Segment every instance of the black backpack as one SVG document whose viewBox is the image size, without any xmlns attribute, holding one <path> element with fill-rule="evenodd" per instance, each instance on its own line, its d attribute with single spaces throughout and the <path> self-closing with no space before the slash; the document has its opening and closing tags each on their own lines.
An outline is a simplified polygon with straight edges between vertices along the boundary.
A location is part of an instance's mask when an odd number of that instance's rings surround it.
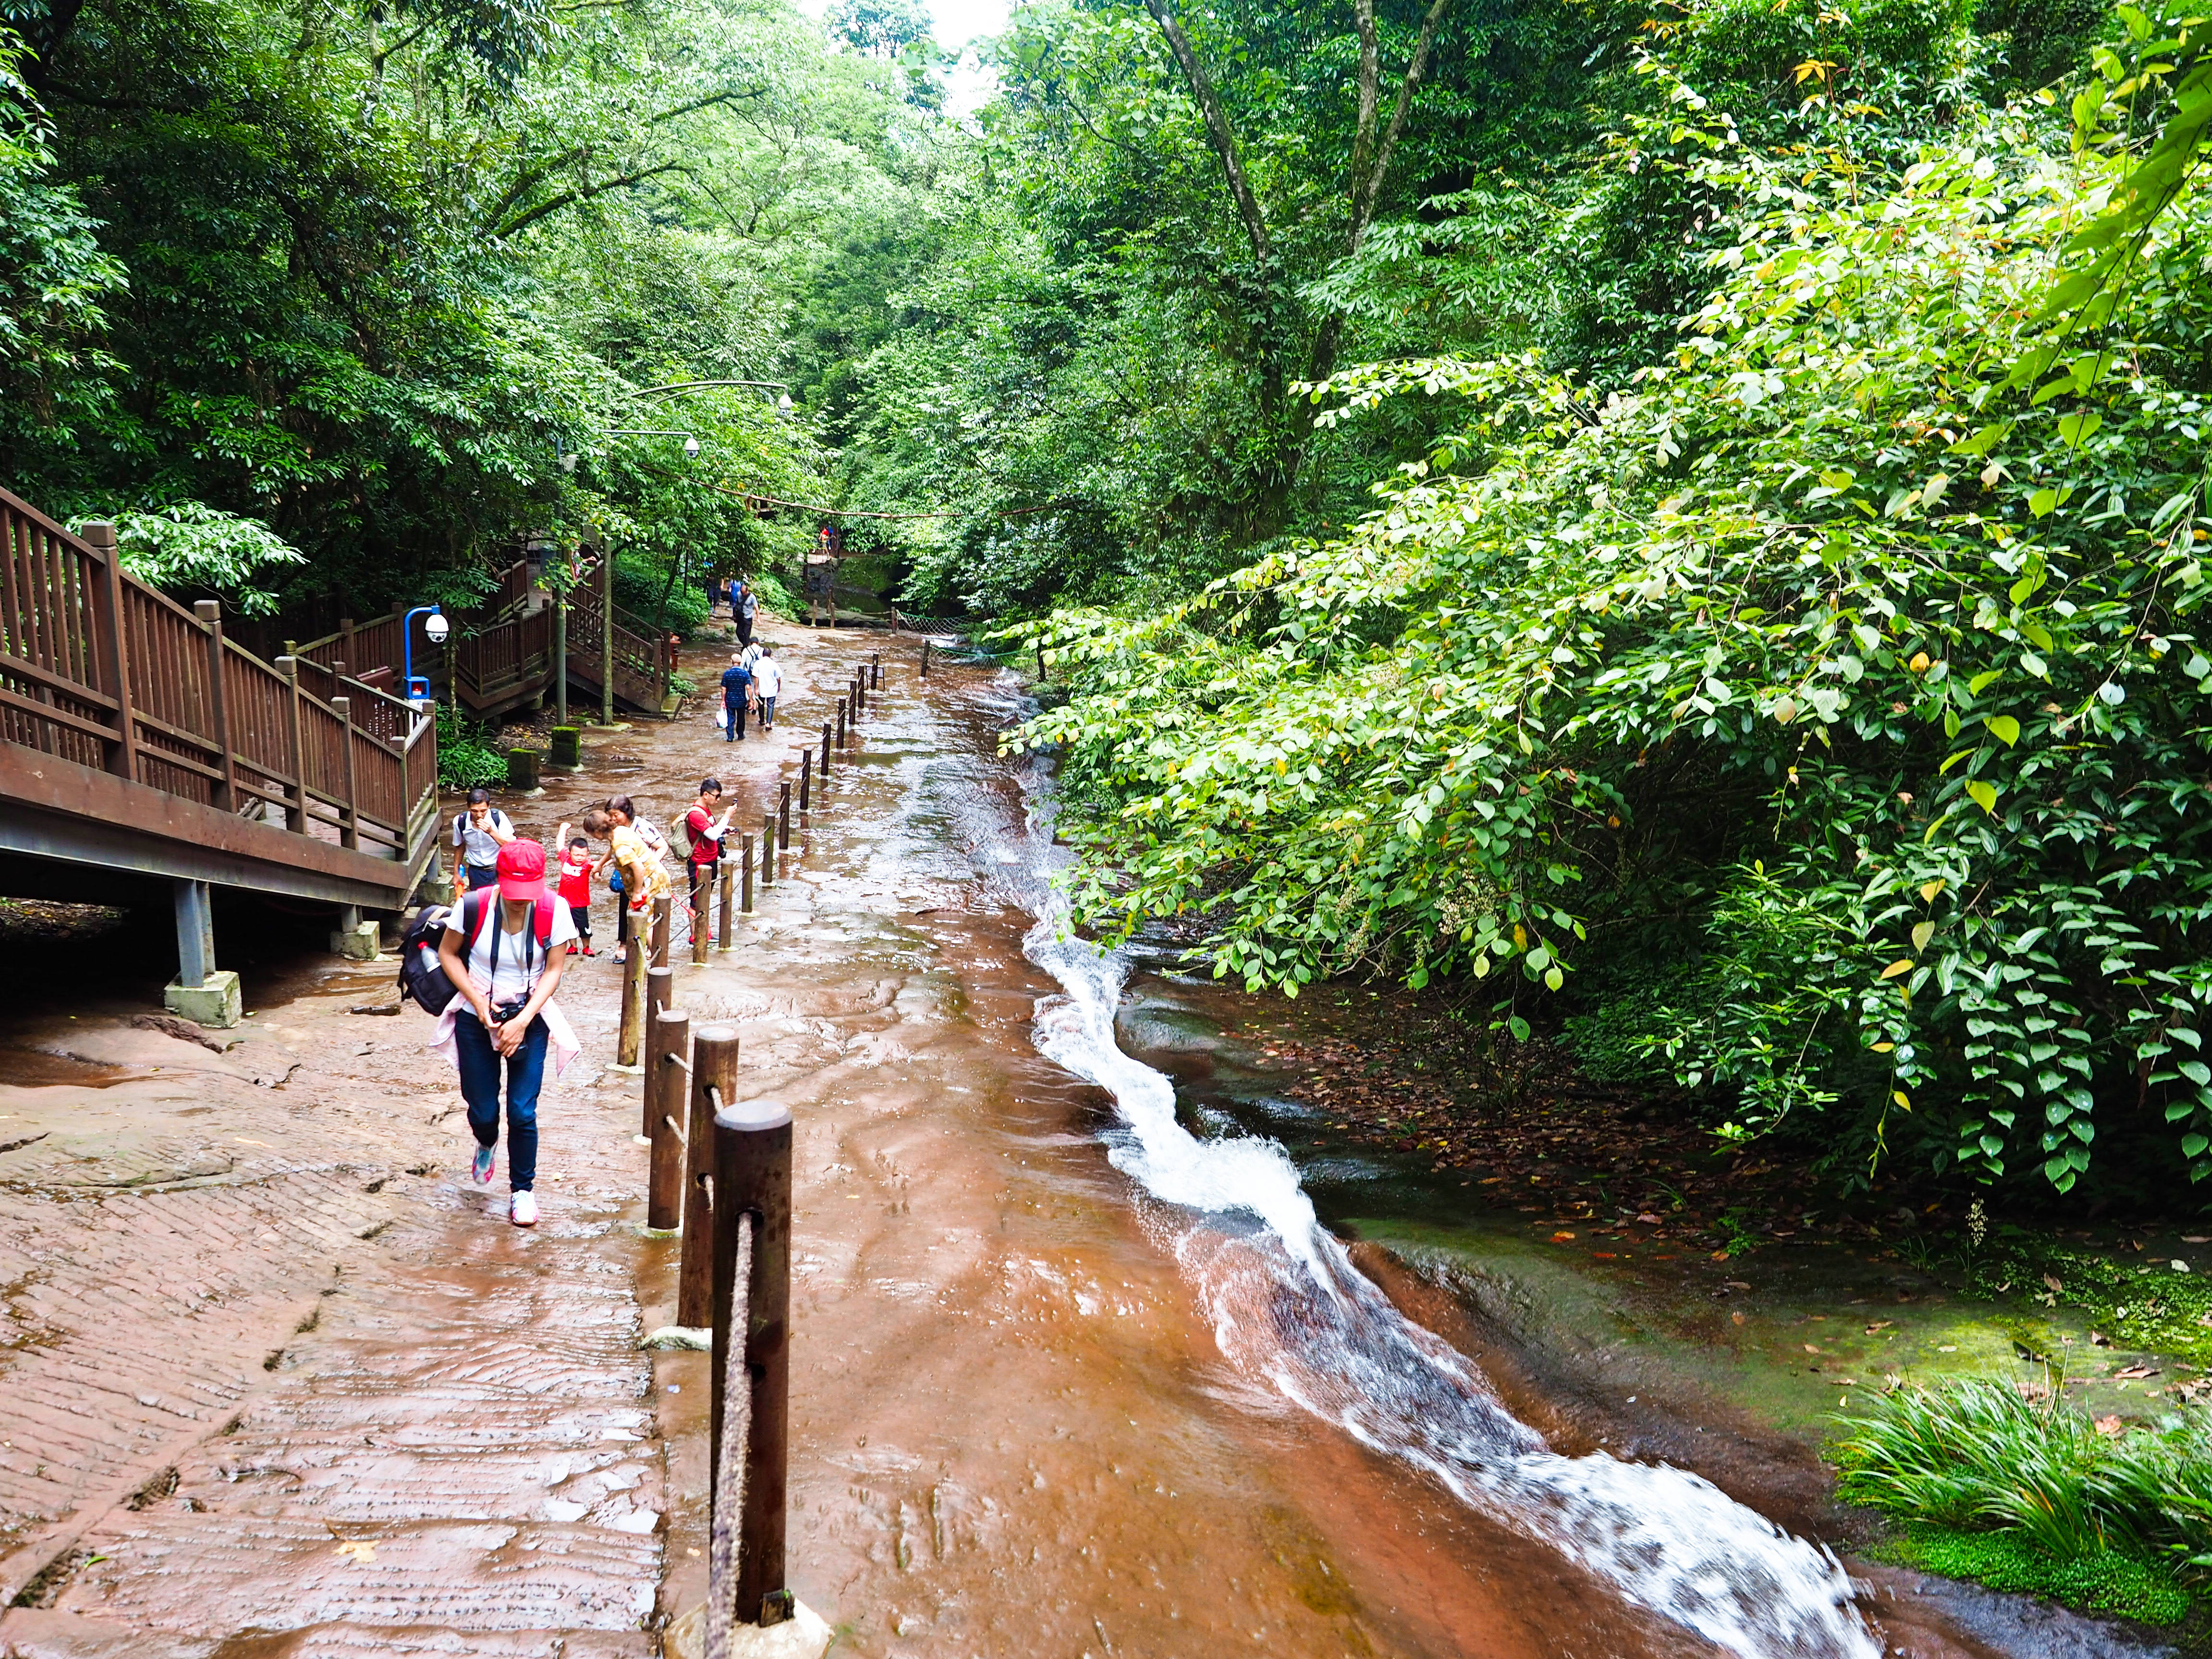
<svg viewBox="0 0 2212 1659">
<path fill-rule="evenodd" d="M 433 1017 L 441 1014 L 458 993 L 441 965 L 438 953 L 445 930 L 455 924 L 453 910 L 444 905 L 425 905 L 417 913 L 404 932 L 400 949 L 398 982 L 402 1001 L 411 1000 Z"/>
<path fill-rule="evenodd" d="M 441 905 L 424 906 L 409 926 L 403 938 L 398 980 L 402 1001 L 411 1000 L 433 1017 L 441 1016 L 459 993 L 441 967 L 439 952 L 444 932 L 450 928 L 462 932 L 473 945 L 477 933 L 484 927 L 495 893 L 485 890 L 466 895 L 459 911 Z M 541 893 L 536 905 L 532 927 L 526 936 L 526 945 L 535 934 L 534 950 L 545 950 L 550 939 L 551 908 L 549 896 Z M 495 973 L 498 957 L 498 939 L 495 938 L 492 957 Z"/>
</svg>

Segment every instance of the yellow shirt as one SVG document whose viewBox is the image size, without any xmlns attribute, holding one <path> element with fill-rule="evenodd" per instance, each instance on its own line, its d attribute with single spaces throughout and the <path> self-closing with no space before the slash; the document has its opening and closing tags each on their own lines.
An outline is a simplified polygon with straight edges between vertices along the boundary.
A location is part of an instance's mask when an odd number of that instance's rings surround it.
<svg viewBox="0 0 2212 1659">
<path fill-rule="evenodd" d="M 666 872 L 642 837 L 629 824 L 614 828 L 610 838 L 611 855 L 623 873 L 625 896 L 634 908 L 644 908 L 653 900 L 672 892 L 672 884 Z"/>
</svg>

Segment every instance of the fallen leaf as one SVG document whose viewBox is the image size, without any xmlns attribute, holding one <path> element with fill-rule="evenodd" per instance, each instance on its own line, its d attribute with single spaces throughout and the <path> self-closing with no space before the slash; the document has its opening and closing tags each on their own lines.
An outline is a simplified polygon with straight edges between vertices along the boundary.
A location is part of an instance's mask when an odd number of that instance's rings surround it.
<svg viewBox="0 0 2212 1659">
<path fill-rule="evenodd" d="M 2116 1414 L 2109 1414 L 2094 1419 L 2094 1427 L 2101 1433 L 2113 1439 L 2119 1439 L 2126 1432 L 2126 1424 Z"/>
<path fill-rule="evenodd" d="M 1552 1236 L 1552 1242 L 1558 1243 L 1571 1242 L 1576 1238 L 1576 1235 L 1573 1231 L 1562 1231 L 1554 1232 Z"/>
<path fill-rule="evenodd" d="M 1655 1225 L 1662 1224 L 1662 1218 L 1653 1213 L 1646 1212 L 1638 1214 L 1635 1218 L 1638 1224 Z"/>
<path fill-rule="evenodd" d="M 2054 1294 L 2064 1294 L 2063 1283 L 2057 1277 L 2049 1273 L 2045 1273 L 2041 1276 L 2042 1281 Z"/>
<path fill-rule="evenodd" d="M 2089 1333 L 2089 1340 L 2093 1346 L 2101 1347 L 2110 1347 L 2112 1340 L 2101 1333 L 2093 1329 Z"/>
<path fill-rule="evenodd" d="M 1813 1344 L 1806 1344 L 1802 1346 L 1807 1353 L 1818 1354 L 1823 1352 Z"/>
<path fill-rule="evenodd" d="M 1745 1323 L 1747 1316 L 1742 1311 L 1739 1310 L 1731 1314 L 1732 1322 L 1740 1326 Z"/>
<path fill-rule="evenodd" d="M 1894 1322 L 1883 1320 L 1873 1322 L 1864 1328 L 1866 1334 L 1872 1334 L 1893 1326 Z"/>
<path fill-rule="evenodd" d="M 2117 1378 L 2122 1380 L 2136 1380 L 2160 1375 L 2160 1370 L 2138 1362 L 2114 1373 Z"/>
</svg>

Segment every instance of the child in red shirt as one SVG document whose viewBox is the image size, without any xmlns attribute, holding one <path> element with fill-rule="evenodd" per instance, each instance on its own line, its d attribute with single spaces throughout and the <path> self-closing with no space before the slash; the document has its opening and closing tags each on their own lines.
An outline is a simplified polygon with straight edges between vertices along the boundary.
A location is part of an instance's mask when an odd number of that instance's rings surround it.
<svg viewBox="0 0 2212 1659">
<path fill-rule="evenodd" d="M 592 884 L 605 861 L 592 859 L 586 837 L 578 835 L 569 840 L 559 862 L 558 896 L 569 908 L 579 935 L 579 954 L 587 957 L 597 955 L 591 945 L 590 910 Z"/>
</svg>

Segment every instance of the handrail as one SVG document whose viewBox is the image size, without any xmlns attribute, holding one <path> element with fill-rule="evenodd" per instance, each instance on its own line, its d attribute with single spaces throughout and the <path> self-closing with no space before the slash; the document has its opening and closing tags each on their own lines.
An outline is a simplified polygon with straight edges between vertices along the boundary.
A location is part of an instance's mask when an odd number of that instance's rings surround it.
<svg viewBox="0 0 2212 1659">
<path fill-rule="evenodd" d="M 297 658 L 271 665 L 225 635 L 219 604 L 205 599 L 189 609 L 123 569 L 111 526 L 94 525 L 77 536 L 10 493 L 0 489 L 0 738 L 227 812 L 281 811 L 288 829 L 412 866 L 417 854 L 415 812 L 424 789 L 434 792 L 434 723 L 428 715 L 350 678 L 327 700 L 301 684 Z M 427 739 L 428 763 L 414 750 Z"/>
</svg>

